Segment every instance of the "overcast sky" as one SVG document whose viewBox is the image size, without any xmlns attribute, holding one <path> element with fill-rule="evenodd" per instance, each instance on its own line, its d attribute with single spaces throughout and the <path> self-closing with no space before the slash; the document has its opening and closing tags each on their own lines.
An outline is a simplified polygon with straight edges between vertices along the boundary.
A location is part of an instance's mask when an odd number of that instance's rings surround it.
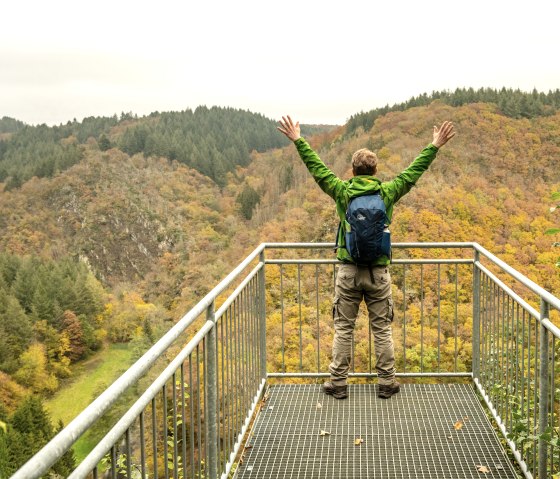
<svg viewBox="0 0 560 479">
<path fill-rule="evenodd" d="M 249 109 L 275 119 L 288 112 L 305 123 L 344 123 L 353 113 L 405 100 L 422 92 L 460 87 L 507 87 L 546 91 L 560 87 L 560 0 L 504 1 L 372 0 L 364 1 L 298 0 L 142 1 L 6 0 L 1 7 L 0 50 L 0 117 L 9 116 L 31 123 L 59 124 L 69 120 L 131 111 L 140 115 L 156 111 L 182 110 L 203 104 Z"/>
</svg>

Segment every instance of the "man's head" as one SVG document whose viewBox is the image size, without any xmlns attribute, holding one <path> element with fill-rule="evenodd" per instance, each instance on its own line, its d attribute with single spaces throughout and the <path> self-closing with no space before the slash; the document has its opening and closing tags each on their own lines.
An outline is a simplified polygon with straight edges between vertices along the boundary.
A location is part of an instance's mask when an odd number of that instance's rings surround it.
<svg viewBox="0 0 560 479">
<path fill-rule="evenodd" d="M 361 175 L 375 175 L 377 171 L 377 156 L 371 151 L 365 148 L 362 148 L 354 153 L 352 157 L 352 167 L 354 176 Z"/>
</svg>

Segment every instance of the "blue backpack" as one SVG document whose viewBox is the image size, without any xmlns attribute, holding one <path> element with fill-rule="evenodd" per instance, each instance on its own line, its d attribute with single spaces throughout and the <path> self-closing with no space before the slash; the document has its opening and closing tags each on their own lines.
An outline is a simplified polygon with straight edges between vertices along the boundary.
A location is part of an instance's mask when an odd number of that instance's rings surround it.
<svg viewBox="0 0 560 479">
<path fill-rule="evenodd" d="M 384 255 L 390 258 L 391 252 L 390 232 L 387 227 L 389 223 L 384 202 L 377 190 L 371 194 L 364 195 L 351 198 L 347 208 L 344 228 L 346 248 L 353 260 L 358 264 L 370 264 Z"/>
</svg>

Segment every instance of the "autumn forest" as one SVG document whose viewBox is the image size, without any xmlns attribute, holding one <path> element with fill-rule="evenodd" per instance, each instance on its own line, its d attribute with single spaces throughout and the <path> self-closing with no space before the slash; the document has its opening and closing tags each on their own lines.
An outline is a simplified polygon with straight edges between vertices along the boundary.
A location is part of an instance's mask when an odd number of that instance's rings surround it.
<svg viewBox="0 0 560 479">
<path fill-rule="evenodd" d="M 61 427 L 58 417 L 49 417 L 43 404 L 69 387 L 88 363 L 119 346 L 128 349 L 130 361 L 137 358 L 260 242 L 333 242 L 338 223 L 332 204 L 311 178 L 294 149 L 276 129 L 276 121 L 255 113 L 229 108 L 203 107 L 179 112 L 155 112 L 142 118 L 128 112 L 110 117 L 92 117 L 58 126 L 31 126 L 9 117 L 0 118 L 0 477 L 8 476 Z M 414 188 L 396 207 L 391 230 L 394 242 L 475 241 L 552 293 L 560 295 L 559 234 L 548 234 L 560 225 L 553 194 L 560 190 L 560 90 L 546 93 L 483 89 L 461 89 L 423 95 L 400 104 L 355 114 L 344 126 L 304 125 L 301 131 L 325 162 L 339 177 L 350 178 L 350 154 L 364 146 L 378 153 L 380 179 L 389 180 L 402 171 L 431 139 L 432 126 L 452 119 L 458 132 Z M 279 335 L 273 334 L 271 368 L 279 369 Z M 58 464 L 56 473 L 65 476 L 74 462 L 71 454 Z M 468 321 L 461 325 L 460 340 L 466 343 L 472 327 Z M 279 314 L 269 315 L 267 329 L 278 331 Z M 463 367 L 470 359 L 467 345 L 459 359 Z"/>
</svg>

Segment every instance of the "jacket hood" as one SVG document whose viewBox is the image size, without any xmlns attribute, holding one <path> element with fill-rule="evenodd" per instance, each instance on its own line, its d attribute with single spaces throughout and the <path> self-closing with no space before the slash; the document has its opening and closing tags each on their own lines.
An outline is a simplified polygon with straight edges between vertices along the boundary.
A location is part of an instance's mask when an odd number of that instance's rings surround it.
<svg viewBox="0 0 560 479">
<path fill-rule="evenodd" d="M 348 181 L 348 187 L 347 191 L 350 197 L 357 195 L 369 192 L 373 192 L 381 189 L 381 181 L 375 177 L 367 175 L 358 175 L 360 176 L 355 176 Z"/>
</svg>

